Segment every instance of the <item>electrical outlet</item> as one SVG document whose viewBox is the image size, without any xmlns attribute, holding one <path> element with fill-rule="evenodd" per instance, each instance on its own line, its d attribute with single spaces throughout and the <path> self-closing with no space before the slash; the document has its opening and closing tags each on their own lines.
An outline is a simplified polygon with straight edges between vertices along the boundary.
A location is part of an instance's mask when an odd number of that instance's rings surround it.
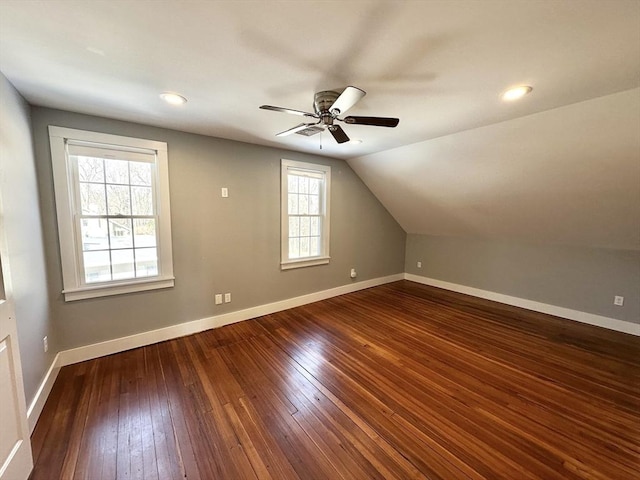
<svg viewBox="0 0 640 480">
<path fill-rule="evenodd" d="M 223 302 L 222 294 L 215 294 L 215 304 L 218 305 L 222 304 Z"/>
<path fill-rule="evenodd" d="M 222 187 L 221 190 L 221 197 L 226 198 L 229 196 L 228 188 L 226 187 Z"/>
<path fill-rule="evenodd" d="M 422 263 L 423 262 L 419 261 L 417 263 L 417 268 L 422 268 Z"/>
<path fill-rule="evenodd" d="M 624 302 L 624 297 L 622 296 L 614 296 L 614 305 L 619 306 L 623 306 Z"/>
<path fill-rule="evenodd" d="M 45 353 L 48 352 L 48 336 L 45 336 L 43 339 L 43 349 Z"/>
<path fill-rule="evenodd" d="M 231 293 L 225 293 L 224 296 L 224 302 L 226 303 L 230 303 L 231 301 Z"/>
<path fill-rule="evenodd" d="M 357 273 L 355 268 L 352 268 L 350 272 L 350 278 L 355 279 L 357 277 Z"/>
</svg>

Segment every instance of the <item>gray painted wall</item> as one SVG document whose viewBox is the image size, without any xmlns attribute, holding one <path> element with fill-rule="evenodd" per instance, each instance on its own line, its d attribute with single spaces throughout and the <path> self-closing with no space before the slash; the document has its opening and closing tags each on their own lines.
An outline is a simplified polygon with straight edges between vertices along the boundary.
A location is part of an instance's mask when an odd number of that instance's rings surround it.
<svg viewBox="0 0 640 480">
<path fill-rule="evenodd" d="M 29 106 L 4 76 L 0 74 L 0 184 L 4 227 L 6 234 L 8 258 L 2 258 L 9 266 L 11 289 L 7 292 L 14 300 L 26 401 L 29 406 L 57 351 L 56 335 L 50 313 L 39 202 L 39 198 L 33 149 Z M 44 354 L 42 340 L 45 335 L 49 337 L 49 352 Z"/>
<path fill-rule="evenodd" d="M 50 109 L 34 107 L 32 111 L 34 142 L 39 176 L 49 280 L 49 287 L 61 350 L 67 349 L 298 296 L 351 283 L 350 268 L 356 267 L 359 281 L 404 272 L 405 232 L 345 162 L 316 156 Z M 170 289 L 65 303 L 61 295 L 62 286 L 47 125 L 53 125 L 163 141 L 168 143 L 175 287 Z M 326 164 L 332 166 L 330 265 L 280 271 L 280 158 Z M 232 292 L 232 303 L 214 306 L 214 293 Z M 220 189 L 229 187 L 229 198 L 220 198 Z"/>
<path fill-rule="evenodd" d="M 409 234 L 407 238 L 405 270 L 408 273 L 563 307 L 640 324 L 640 251 L 520 243 L 503 241 Z M 612 305 L 614 295 L 624 296 L 624 306 L 620 307 Z M 417 268 L 417 261 L 422 261 L 422 269 Z"/>
</svg>

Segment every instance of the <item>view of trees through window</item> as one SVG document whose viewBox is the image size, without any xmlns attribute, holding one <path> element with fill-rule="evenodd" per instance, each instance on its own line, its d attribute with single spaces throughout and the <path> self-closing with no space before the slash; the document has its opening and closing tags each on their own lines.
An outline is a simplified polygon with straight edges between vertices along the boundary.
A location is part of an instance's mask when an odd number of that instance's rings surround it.
<svg viewBox="0 0 640 480">
<path fill-rule="evenodd" d="M 153 163 L 146 162 L 82 156 L 71 156 L 72 161 L 77 162 L 78 193 L 79 197 L 78 212 L 85 278 L 86 283 L 100 282 L 158 275 L 157 245 L 156 236 L 157 229 L 152 172 Z"/>
</svg>

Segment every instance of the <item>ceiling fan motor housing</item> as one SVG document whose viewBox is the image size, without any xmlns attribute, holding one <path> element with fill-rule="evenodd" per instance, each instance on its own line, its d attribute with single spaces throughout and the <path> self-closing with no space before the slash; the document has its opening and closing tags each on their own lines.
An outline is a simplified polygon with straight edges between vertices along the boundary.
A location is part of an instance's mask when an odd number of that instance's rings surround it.
<svg viewBox="0 0 640 480">
<path fill-rule="evenodd" d="M 314 109 L 317 115 L 319 115 L 324 125 L 332 125 L 334 119 L 341 112 L 337 111 L 331 112 L 329 109 L 335 102 L 340 95 L 340 93 L 333 91 L 322 91 L 315 94 L 314 99 Z"/>
</svg>

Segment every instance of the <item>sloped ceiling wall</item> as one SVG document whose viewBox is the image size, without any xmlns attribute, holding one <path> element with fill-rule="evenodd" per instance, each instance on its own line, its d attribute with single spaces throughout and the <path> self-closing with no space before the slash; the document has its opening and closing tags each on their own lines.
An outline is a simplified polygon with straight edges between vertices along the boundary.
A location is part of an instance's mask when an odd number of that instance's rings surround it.
<svg viewBox="0 0 640 480">
<path fill-rule="evenodd" d="M 461 132 L 349 160 L 350 165 L 409 234 L 419 234 L 520 240 L 543 243 L 640 250 L 640 89 L 636 88 L 504 122 Z"/>
</svg>

